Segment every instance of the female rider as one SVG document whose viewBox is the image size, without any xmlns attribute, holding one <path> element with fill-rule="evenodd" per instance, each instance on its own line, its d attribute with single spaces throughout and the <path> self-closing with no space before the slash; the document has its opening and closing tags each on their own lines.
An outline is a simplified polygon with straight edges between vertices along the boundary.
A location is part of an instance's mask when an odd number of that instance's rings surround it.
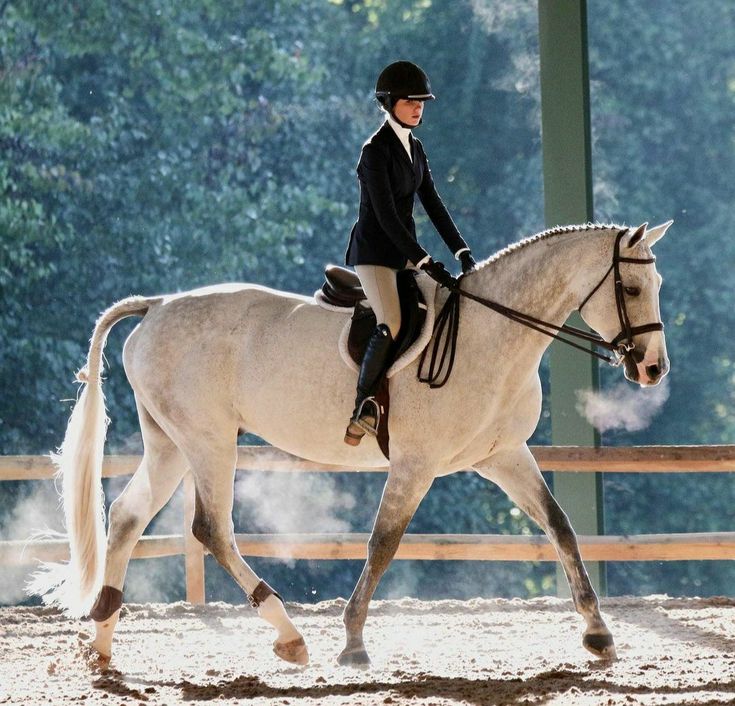
<svg viewBox="0 0 735 706">
<path fill-rule="evenodd" d="M 422 144 L 412 136 L 411 129 L 421 124 L 424 101 L 434 99 L 427 76 L 421 68 L 409 61 L 398 61 L 387 66 L 378 78 L 374 94 L 386 115 L 386 121 L 363 145 L 357 170 L 360 187 L 359 217 L 352 229 L 346 255 L 346 264 L 354 267 L 377 320 L 377 325 L 369 340 L 359 372 L 355 408 L 344 436 L 346 444 L 357 446 L 366 433 L 375 434 L 379 416 L 374 396 L 377 386 L 388 363 L 392 346 L 401 326 L 401 316 L 396 277 L 398 271 L 410 265 L 424 270 L 443 287 L 452 288 L 457 283 L 441 262 L 436 261 L 418 244 L 412 213 L 416 193 L 435 228 L 456 258 L 461 261 L 463 274 L 476 265 L 469 248 L 461 236 L 436 190 Z"/>
</svg>

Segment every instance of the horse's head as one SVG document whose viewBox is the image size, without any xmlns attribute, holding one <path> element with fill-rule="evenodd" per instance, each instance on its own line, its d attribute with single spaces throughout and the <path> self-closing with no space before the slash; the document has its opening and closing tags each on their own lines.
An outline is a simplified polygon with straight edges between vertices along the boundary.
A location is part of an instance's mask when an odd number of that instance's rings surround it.
<svg viewBox="0 0 735 706">
<path fill-rule="evenodd" d="M 665 233 L 673 221 L 648 229 L 646 222 L 635 230 L 630 229 L 618 234 L 607 274 L 580 305 L 579 310 L 586 323 L 614 346 L 623 363 L 626 378 L 643 386 L 655 385 L 667 374 L 669 367 L 659 305 L 659 290 L 663 280 L 656 270 L 651 248 Z"/>
</svg>

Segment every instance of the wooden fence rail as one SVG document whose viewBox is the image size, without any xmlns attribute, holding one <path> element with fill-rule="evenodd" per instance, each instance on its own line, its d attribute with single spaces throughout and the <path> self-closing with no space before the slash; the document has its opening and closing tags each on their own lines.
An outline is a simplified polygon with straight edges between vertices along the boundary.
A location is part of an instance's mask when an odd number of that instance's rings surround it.
<svg viewBox="0 0 735 706">
<path fill-rule="evenodd" d="M 542 470 L 580 472 L 735 472 L 735 445 L 722 446 L 574 447 L 531 447 L 532 451 Z M 607 536 L 579 536 L 582 558 L 591 561 L 646 561 L 735 559 L 735 532 Z M 404 537 L 396 555 L 396 559 L 539 561 L 556 561 L 554 550 L 544 536 L 408 534 Z M 324 560 L 365 559 L 368 534 L 237 534 L 238 549 L 245 556 Z M 194 510 L 194 491 L 192 479 L 188 474 L 184 480 L 185 513 L 183 535 L 144 536 L 133 551 L 134 559 L 184 555 L 186 564 L 187 600 L 196 604 L 204 601 L 204 548 L 191 534 L 190 528 Z M 238 468 L 259 471 L 320 472 L 365 471 L 382 472 L 385 468 L 348 468 L 311 463 L 270 447 L 244 446 L 238 449 Z M 64 540 L 23 541 L 0 541 L 0 566 L 30 564 L 38 561 L 60 561 L 68 558 L 68 546 Z M 0 481 L 50 479 L 54 473 L 50 458 L 38 456 L 0 456 Z M 103 466 L 103 477 L 130 475 L 140 462 L 140 456 L 106 456 Z"/>
<path fill-rule="evenodd" d="M 531 450 L 542 471 L 575 472 L 735 472 L 735 445 L 714 446 L 652 446 L 630 447 L 598 447 L 533 446 Z M 271 447 L 257 446 L 240 446 L 238 450 L 237 468 L 263 471 L 314 472 L 357 472 L 386 470 L 379 467 L 346 467 L 309 462 Z M 0 480 L 33 480 L 53 477 L 54 471 L 50 458 L 43 456 L 0 456 Z M 103 476 L 110 477 L 133 474 L 140 461 L 140 455 L 112 455 L 104 457 Z"/>
<path fill-rule="evenodd" d="M 735 532 L 717 533 L 692 533 L 614 536 L 578 536 L 582 558 L 591 561 L 657 561 L 680 560 L 718 560 L 735 558 Z M 413 560 L 554 561 L 558 558 L 544 535 L 519 536 L 515 535 L 457 534 L 406 534 L 397 550 L 396 559 Z M 243 556 L 293 559 L 326 560 L 350 559 L 365 560 L 369 533 L 317 533 L 311 534 L 236 534 L 237 546 Z M 64 539 L 37 541 L 0 541 L 0 566 L 29 564 L 37 561 L 68 561 L 68 545 Z M 142 537 L 132 554 L 132 558 L 155 558 L 182 555 L 185 548 L 183 537 L 176 535 L 150 535 Z"/>
</svg>

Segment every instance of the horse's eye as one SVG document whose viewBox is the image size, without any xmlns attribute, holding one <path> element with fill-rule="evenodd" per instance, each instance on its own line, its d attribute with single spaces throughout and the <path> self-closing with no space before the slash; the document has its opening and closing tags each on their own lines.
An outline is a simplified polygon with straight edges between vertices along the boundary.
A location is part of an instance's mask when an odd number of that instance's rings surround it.
<svg viewBox="0 0 735 706">
<path fill-rule="evenodd" d="M 641 291 L 639 287 L 629 286 L 625 288 L 625 293 L 629 295 L 634 297 L 640 295 L 640 291 Z"/>
</svg>

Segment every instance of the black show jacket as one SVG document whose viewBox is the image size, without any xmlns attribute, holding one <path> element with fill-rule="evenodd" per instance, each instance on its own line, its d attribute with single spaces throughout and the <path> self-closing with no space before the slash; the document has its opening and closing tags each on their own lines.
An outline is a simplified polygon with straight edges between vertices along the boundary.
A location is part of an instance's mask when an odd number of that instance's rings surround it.
<svg viewBox="0 0 735 706">
<path fill-rule="evenodd" d="M 405 268 L 408 260 L 417 265 L 428 254 L 417 242 L 413 216 L 414 196 L 418 195 L 432 223 L 453 254 L 467 247 L 436 190 L 421 141 L 411 137 L 413 164 L 395 131 L 387 121 L 364 143 L 357 168 L 360 190 L 359 217 L 352 229 L 345 259 L 347 265 L 380 265 L 398 269 Z"/>
</svg>

